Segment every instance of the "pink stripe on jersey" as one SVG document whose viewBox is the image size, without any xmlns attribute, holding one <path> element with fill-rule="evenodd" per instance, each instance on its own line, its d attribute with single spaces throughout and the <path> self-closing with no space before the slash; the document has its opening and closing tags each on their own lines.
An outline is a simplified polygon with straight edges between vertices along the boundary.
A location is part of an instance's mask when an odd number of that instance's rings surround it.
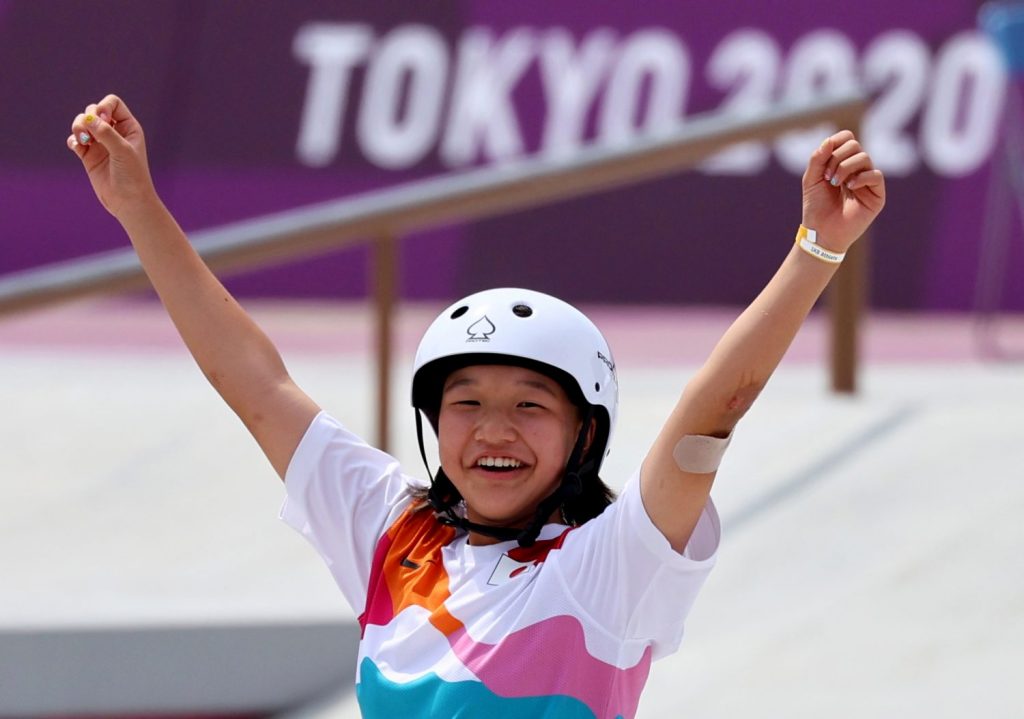
<svg viewBox="0 0 1024 719">
<path fill-rule="evenodd" d="M 456 656 L 495 694 L 509 698 L 560 695 L 571 696 L 586 704 L 599 719 L 634 716 L 650 667 L 652 650 L 648 646 L 634 667 L 623 669 L 595 658 L 587 651 L 583 627 L 576 618 L 563 615 L 550 618 L 509 634 L 496 645 L 474 641 L 463 628 L 451 635 L 449 641 Z"/>
<path fill-rule="evenodd" d="M 383 573 L 383 567 L 392 543 L 390 535 L 386 534 L 381 537 L 378 543 L 373 557 L 365 609 L 358 619 L 361 630 L 361 638 L 365 633 L 367 624 L 386 625 L 394 618 L 394 604 L 390 596 Z"/>
</svg>

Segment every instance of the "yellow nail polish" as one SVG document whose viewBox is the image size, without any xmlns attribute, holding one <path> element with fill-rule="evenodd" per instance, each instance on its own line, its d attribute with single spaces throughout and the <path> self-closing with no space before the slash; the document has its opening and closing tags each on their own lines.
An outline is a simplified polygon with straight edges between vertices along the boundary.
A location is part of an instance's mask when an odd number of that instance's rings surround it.
<svg viewBox="0 0 1024 719">
<path fill-rule="evenodd" d="M 95 121 L 95 117 L 91 114 L 87 114 L 84 119 L 87 124 L 91 124 Z"/>
</svg>

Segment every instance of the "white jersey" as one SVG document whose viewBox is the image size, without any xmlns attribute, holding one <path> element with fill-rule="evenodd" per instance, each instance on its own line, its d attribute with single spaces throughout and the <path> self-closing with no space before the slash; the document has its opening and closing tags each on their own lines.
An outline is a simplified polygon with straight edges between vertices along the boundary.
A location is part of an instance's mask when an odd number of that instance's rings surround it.
<svg viewBox="0 0 1024 719">
<path fill-rule="evenodd" d="M 719 540 L 719 522 L 710 500 L 684 553 L 677 553 L 652 523 L 642 505 L 638 475 L 633 476 L 618 499 L 598 517 L 577 528 L 548 524 L 533 547 L 521 548 L 514 541 L 473 547 L 464 533 L 437 522 L 431 510 L 414 508 L 410 490 L 424 483 L 404 474 L 396 460 L 343 429 L 334 419 L 322 413 L 310 425 L 288 468 L 282 518 L 306 537 L 325 560 L 342 591 L 359 616 L 362 629 L 357 671 L 357 694 L 364 717 L 485 717 L 633 718 L 651 661 L 678 649 L 686 616 L 713 563 Z"/>
</svg>

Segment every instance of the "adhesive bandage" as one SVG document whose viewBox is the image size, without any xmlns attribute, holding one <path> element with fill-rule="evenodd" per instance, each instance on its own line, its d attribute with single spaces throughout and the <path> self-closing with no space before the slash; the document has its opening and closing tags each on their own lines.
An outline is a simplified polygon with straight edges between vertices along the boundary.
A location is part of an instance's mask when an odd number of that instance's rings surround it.
<svg viewBox="0 0 1024 719">
<path fill-rule="evenodd" d="M 714 472 L 718 470 L 721 460 L 731 440 L 731 433 L 729 437 L 722 438 L 700 435 L 686 435 L 681 438 L 673 450 L 672 455 L 680 469 L 686 472 L 697 474 L 704 474 Z"/>
</svg>

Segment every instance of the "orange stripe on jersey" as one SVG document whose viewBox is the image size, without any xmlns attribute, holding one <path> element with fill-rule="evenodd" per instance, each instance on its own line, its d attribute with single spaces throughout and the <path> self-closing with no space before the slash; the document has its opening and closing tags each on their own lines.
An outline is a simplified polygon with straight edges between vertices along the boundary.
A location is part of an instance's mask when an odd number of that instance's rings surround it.
<svg viewBox="0 0 1024 719">
<path fill-rule="evenodd" d="M 366 624 L 385 625 L 396 615 L 410 606 L 419 606 L 431 612 L 430 622 L 446 635 L 462 627 L 462 623 L 450 614 L 444 604 L 450 595 L 448 576 L 444 568 L 441 549 L 455 537 L 456 530 L 439 523 L 429 508 L 415 511 L 411 508 L 406 510 L 387 531 L 378 544 L 372 567 L 365 613 L 360 618 L 360 624 L 365 628 Z"/>
<path fill-rule="evenodd" d="M 463 623 L 452 615 L 444 604 L 450 596 L 449 579 L 443 565 L 442 549 L 457 535 L 454 528 L 440 524 L 430 509 L 415 511 L 409 507 L 389 528 L 378 544 L 373 561 L 365 613 L 358 619 L 364 631 L 367 624 L 386 626 L 398 613 L 411 606 L 418 606 L 430 611 L 430 623 L 447 637 L 464 627 Z M 562 546 L 571 529 L 567 529 L 556 538 L 538 541 L 529 548 L 517 547 L 508 552 L 509 557 L 523 564 L 541 564 L 549 552 Z"/>
</svg>

